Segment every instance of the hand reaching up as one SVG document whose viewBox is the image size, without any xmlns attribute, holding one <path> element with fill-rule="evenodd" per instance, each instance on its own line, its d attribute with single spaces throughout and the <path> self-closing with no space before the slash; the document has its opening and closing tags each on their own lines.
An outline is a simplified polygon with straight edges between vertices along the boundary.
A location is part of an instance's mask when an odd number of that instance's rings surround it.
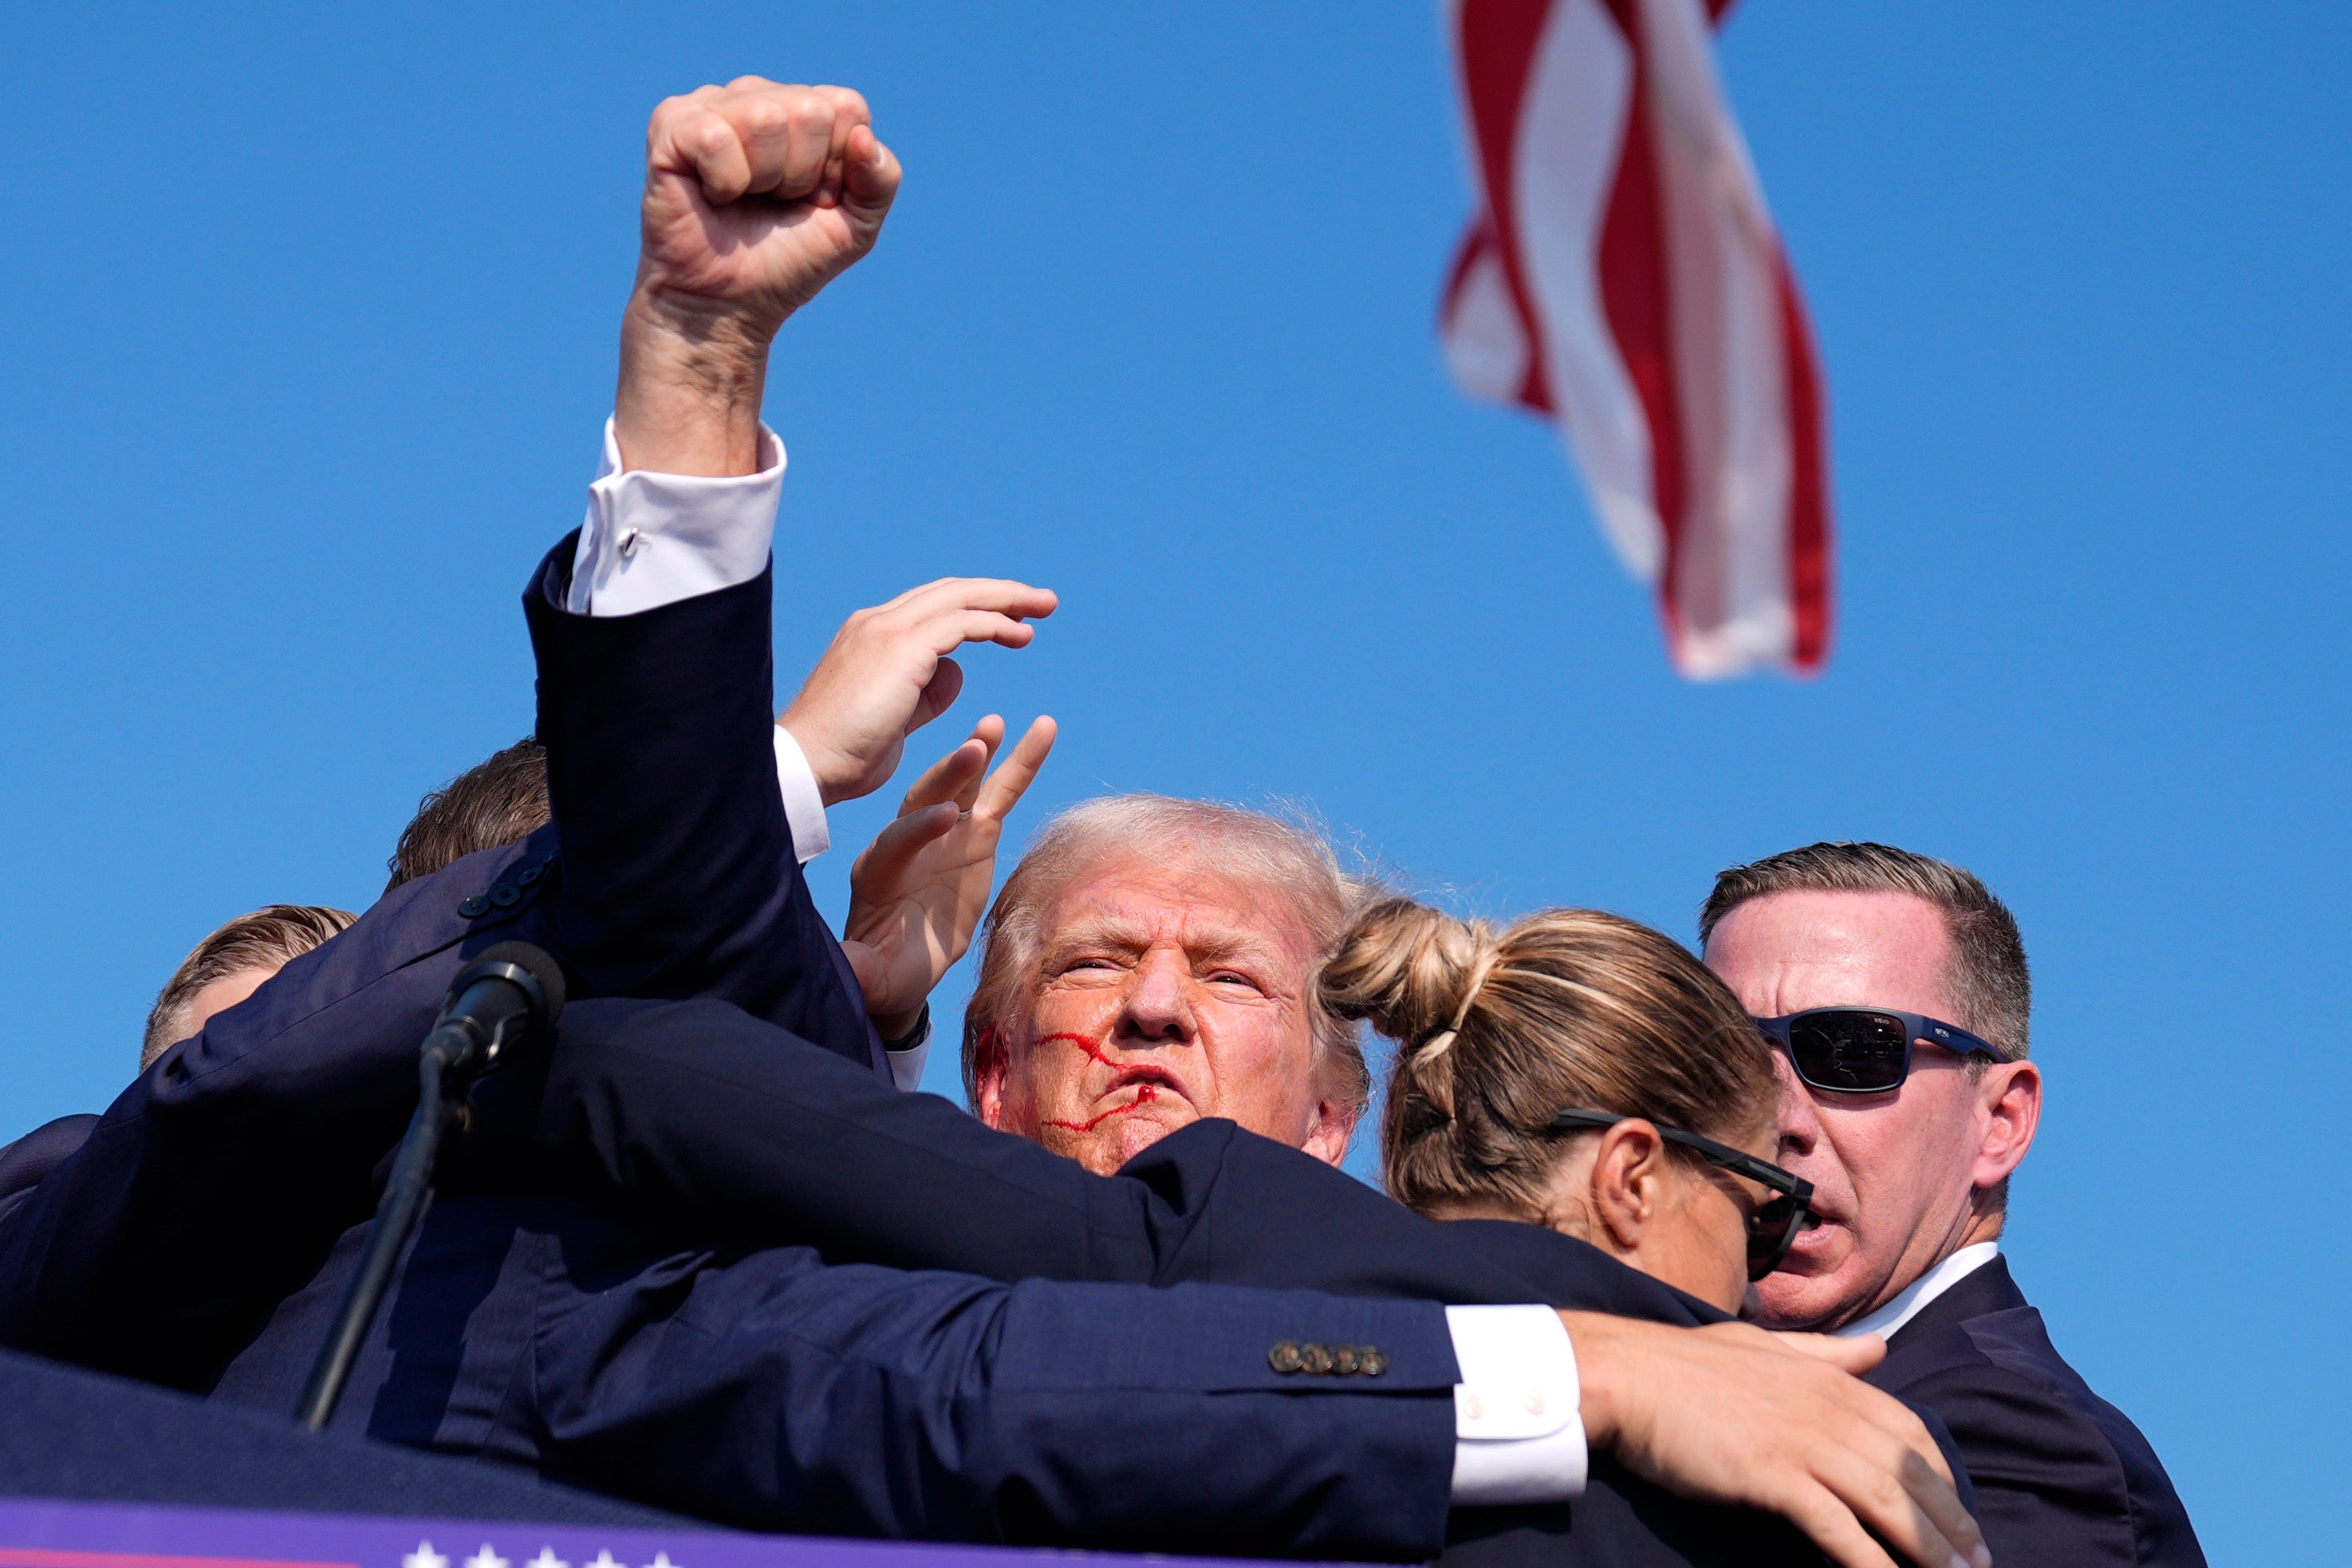
<svg viewBox="0 0 2352 1568">
<path fill-rule="evenodd" d="M 978 723 L 971 739 L 926 771 L 907 794 L 898 816 L 857 858 L 851 872 L 852 899 L 842 945 L 860 982 L 869 1012 L 886 1039 L 911 1029 L 927 995 L 969 947 L 989 901 L 1003 821 L 1034 779 L 1055 741 L 1056 726 L 1051 718 L 1039 718 L 991 775 L 985 770 L 1004 738 L 1004 721 L 992 714 Z"/>
<path fill-rule="evenodd" d="M 1028 646 L 1035 632 L 1025 621 L 1051 615 L 1059 602 L 1051 591 L 1005 580 L 950 578 L 912 589 L 880 606 L 858 611 L 847 619 L 780 721 L 807 757 L 825 805 L 868 795 L 887 783 L 898 768 L 908 735 L 943 712 L 961 692 L 963 673 L 950 653 L 966 643 L 992 642 L 1013 649 Z"/>
</svg>

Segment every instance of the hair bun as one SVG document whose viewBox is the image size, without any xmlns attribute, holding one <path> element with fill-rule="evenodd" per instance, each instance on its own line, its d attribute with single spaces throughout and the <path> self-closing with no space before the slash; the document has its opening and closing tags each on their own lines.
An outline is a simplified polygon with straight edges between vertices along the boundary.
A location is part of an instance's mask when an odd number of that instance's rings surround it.
<svg viewBox="0 0 2352 1568">
<path fill-rule="evenodd" d="M 1368 1020 L 1376 1031 L 1408 1047 L 1416 1047 L 1453 1026 L 1492 959 L 1497 938 L 1486 921 L 1463 921 L 1411 899 L 1388 897 L 1360 911 L 1321 973 L 1320 987 L 1325 1005 L 1343 1016 Z"/>
</svg>

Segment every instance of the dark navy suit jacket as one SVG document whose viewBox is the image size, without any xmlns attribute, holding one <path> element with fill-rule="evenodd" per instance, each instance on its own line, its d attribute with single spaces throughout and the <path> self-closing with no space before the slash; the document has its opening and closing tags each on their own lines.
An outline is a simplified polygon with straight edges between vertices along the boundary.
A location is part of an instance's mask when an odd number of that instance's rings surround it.
<svg viewBox="0 0 2352 1568">
<path fill-rule="evenodd" d="M 461 1193 L 436 1202 L 337 1412 L 337 1428 L 418 1447 L 499 1458 L 578 1485 L 741 1527 L 833 1534 L 1397 1560 L 1427 1558 L 1442 1545 L 1453 1459 L 1454 1357 L 1440 1306 L 1265 1290 L 982 1280 L 967 1275 L 830 1264 L 814 1248 L 660 1238 L 573 1197 Z M 364 1235 L 355 1228 L 225 1372 L 215 1398 L 290 1410 Z M 1391 1363 L 1378 1377 L 1281 1375 L 1268 1354 L 1282 1341 L 1375 1346 Z"/>
<path fill-rule="evenodd" d="M 1189 1287 L 1209 1282 L 1468 1303 L 1541 1302 L 1688 1326 L 1723 1321 L 1724 1314 L 1581 1243 L 1540 1226 L 1490 1221 L 1431 1222 L 1306 1153 L 1213 1119 L 1179 1130 L 1105 1178 L 1024 1140 L 989 1130 L 938 1097 L 899 1094 L 721 1003 L 601 1001 L 567 1013 L 556 1049 L 486 1079 L 478 1090 L 471 1155 L 483 1180 L 604 1194 L 650 1232 L 708 1232 L 813 1247 L 835 1258 L 955 1269 L 1005 1281 L 1043 1279 Z M 1622 1564 L 1819 1563 L 1819 1553 L 1782 1521 L 1746 1510 L 1697 1507 L 1665 1494 L 1597 1455 L 1586 1497 L 1572 1507 L 1459 1510 L 1450 1522 L 1445 1560 L 1483 1568 L 1586 1562 Z M 1925 1418 L 1969 1496 L 1966 1470 L 1931 1411 Z"/>
<path fill-rule="evenodd" d="M 770 576 L 633 616 L 588 618 L 562 610 L 574 541 L 567 537 L 536 572 L 523 599 L 539 665 L 539 717 L 556 822 L 519 846 L 483 852 L 392 891 L 350 930 L 302 957 L 141 1075 L 63 1161 L 0 1212 L 0 1344 L 89 1366 L 201 1389 L 274 1302 L 314 1273 L 325 1245 L 373 1209 L 380 1160 L 397 1142 L 415 1101 L 416 1048 L 466 959 L 497 941 L 519 937 L 550 948 L 566 965 L 573 995 L 722 996 L 783 1029 L 887 1072 L 847 966 L 800 879 L 773 773 Z"/>
<path fill-rule="evenodd" d="M 1288 1293 L 1026 1284 L 829 1265 L 815 1250 L 646 1232 L 569 1196 L 498 1190 L 496 1161 L 455 1159 L 338 1411 L 338 1424 L 416 1446 L 488 1454 L 727 1521 L 799 1530 L 1391 1557 L 1426 1556 L 1442 1543 L 1453 1458 L 1453 1351 L 1439 1306 Z M 467 955 L 514 935 L 541 943 L 564 961 L 573 996 L 706 996 L 886 1096 L 887 1075 L 854 980 L 800 879 L 772 771 L 768 578 L 633 616 L 590 620 L 561 610 L 569 541 L 546 562 L 527 593 L 556 823 L 517 847 L 485 852 L 392 892 L 364 917 L 166 1054 L 0 1220 L 0 1339 L 16 1347 L 289 1410 L 354 1261 L 381 1173 L 414 1102 L 416 1047 Z M 1276 1342 L 1307 1339 L 1378 1347 L 1387 1361 L 1379 1375 L 1284 1377 L 1268 1362 Z M 68 1127 L 20 1152 L 20 1163 L 47 1163 L 77 1131 Z"/>
<path fill-rule="evenodd" d="M 2205 1560 L 2181 1500 L 2147 1440 L 2121 1411 L 2098 1397 L 2054 1349 L 2042 1321 L 2014 1283 L 2004 1258 L 1971 1271 L 1928 1304 L 1890 1339 L 1889 1355 L 1874 1379 L 1936 1409 L 1945 1419 L 1977 1483 L 1977 1513 L 1996 1563 L 2006 1568 L 2095 1564 L 2203 1568 Z"/>
</svg>

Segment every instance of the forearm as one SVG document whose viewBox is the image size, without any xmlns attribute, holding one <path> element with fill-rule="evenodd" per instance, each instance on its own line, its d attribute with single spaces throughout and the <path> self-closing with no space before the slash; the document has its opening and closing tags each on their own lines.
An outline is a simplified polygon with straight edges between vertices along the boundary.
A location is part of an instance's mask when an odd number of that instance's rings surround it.
<svg viewBox="0 0 2352 1568">
<path fill-rule="evenodd" d="M 727 477 L 752 474 L 760 469 L 760 421 L 769 347 L 776 325 L 706 301 L 678 301 L 649 289 L 642 277 L 624 313 L 614 421 L 625 468 L 689 476 Z"/>
</svg>

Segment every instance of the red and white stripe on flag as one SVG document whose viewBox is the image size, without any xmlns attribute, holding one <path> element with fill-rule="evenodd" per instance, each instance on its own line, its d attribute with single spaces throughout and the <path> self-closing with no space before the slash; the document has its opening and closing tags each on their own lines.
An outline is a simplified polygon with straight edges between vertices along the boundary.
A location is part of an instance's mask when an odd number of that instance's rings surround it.
<svg viewBox="0 0 2352 1568">
<path fill-rule="evenodd" d="M 1711 28 L 1730 0 L 1449 0 L 1448 12 L 1483 205 L 1465 236 L 1446 287 L 1440 324 L 1448 361 L 1466 391 L 1551 416 L 1575 455 L 1607 535 L 1631 571 L 1655 586 L 1675 667 L 1690 678 L 1727 677 L 1767 663 L 1810 674 L 1823 665 L 1830 634 L 1831 559 L 1824 397 L 1819 363 L 1797 289 L 1714 65 Z"/>
</svg>

